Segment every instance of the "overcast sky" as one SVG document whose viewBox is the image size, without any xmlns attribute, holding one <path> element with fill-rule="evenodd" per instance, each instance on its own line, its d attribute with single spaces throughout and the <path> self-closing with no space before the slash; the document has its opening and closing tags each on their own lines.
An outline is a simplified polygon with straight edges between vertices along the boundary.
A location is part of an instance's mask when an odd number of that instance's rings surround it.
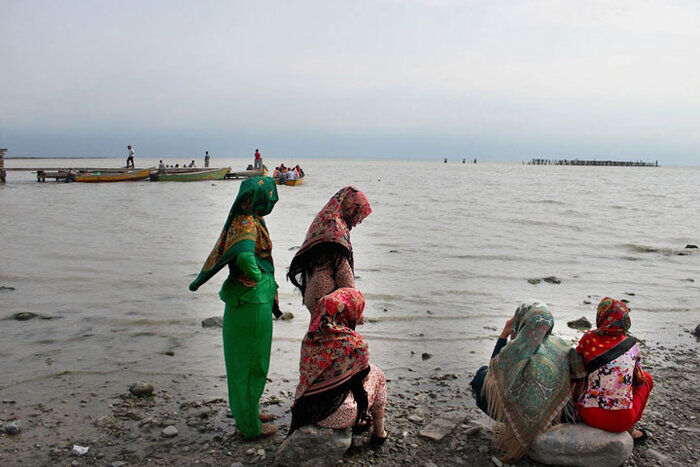
<svg viewBox="0 0 700 467">
<path fill-rule="evenodd" d="M 700 2 L 629 0 L 582 1 L 524 0 L 453 1 L 449 0 L 255 1 L 0 1 L 0 147 L 8 147 L 13 155 L 124 155 L 127 142 L 134 145 L 139 156 L 196 155 L 207 149 L 219 156 L 245 156 L 258 146 L 266 156 L 331 157 L 478 157 L 483 159 L 522 160 L 535 156 L 661 160 L 664 164 L 700 164 Z"/>
</svg>

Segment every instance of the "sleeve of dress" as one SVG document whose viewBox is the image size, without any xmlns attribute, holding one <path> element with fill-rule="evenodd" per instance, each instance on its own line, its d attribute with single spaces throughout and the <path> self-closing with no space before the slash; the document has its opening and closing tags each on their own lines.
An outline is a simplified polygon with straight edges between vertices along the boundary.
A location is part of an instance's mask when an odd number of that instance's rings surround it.
<svg viewBox="0 0 700 467">
<path fill-rule="evenodd" d="M 641 362 L 641 355 L 637 354 L 633 376 L 633 382 L 636 387 L 645 383 L 646 378 Z"/>
<path fill-rule="evenodd" d="M 262 279 L 262 274 L 257 264 L 254 253 L 247 251 L 241 253 L 237 255 L 236 263 L 241 272 L 248 278 L 258 282 Z"/>
<path fill-rule="evenodd" d="M 499 337 L 497 341 L 493 352 L 491 358 L 493 358 L 499 354 L 502 349 L 507 343 L 508 342 L 507 338 L 501 338 Z"/>
<path fill-rule="evenodd" d="M 344 287 L 354 288 L 355 286 L 354 274 L 347 259 L 344 259 L 337 272 L 335 276 L 335 280 L 337 288 L 346 288 Z"/>
</svg>

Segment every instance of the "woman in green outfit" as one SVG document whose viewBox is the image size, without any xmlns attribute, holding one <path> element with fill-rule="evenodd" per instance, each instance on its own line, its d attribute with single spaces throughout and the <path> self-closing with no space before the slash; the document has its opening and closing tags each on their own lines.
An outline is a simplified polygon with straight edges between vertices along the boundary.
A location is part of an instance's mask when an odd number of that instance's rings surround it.
<svg viewBox="0 0 700 467">
<path fill-rule="evenodd" d="M 277 426 L 261 423 L 272 419 L 270 415 L 259 414 L 259 400 L 263 392 L 269 366 L 272 332 L 272 310 L 276 297 L 277 285 L 275 281 L 270 238 L 263 217 L 271 212 L 278 198 L 275 180 L 269 177 L 254 177 L 243 181 L 220 236 L 197 278 L 189 286 L 190 290 L 195 291 L 225 266 L 229 266 L 229 275 L 223 284 L 219 296 L 225 303 L 223 326 L 223 337 L 230 407 L 238 428 L 245 437 L 272 436 L 277 430 Z"/>
</svg>

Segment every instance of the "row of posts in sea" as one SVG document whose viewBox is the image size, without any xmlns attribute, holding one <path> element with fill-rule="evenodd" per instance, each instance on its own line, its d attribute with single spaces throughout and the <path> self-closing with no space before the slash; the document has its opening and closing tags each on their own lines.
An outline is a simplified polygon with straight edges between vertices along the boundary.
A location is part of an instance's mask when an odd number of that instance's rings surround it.
<svg viewBox="0 0 700 467">
<path fill-rule="evenodd" d="M 463 164 L 465 164 L 467 163 L 467 159 L 465 158 L 463 158 L 462 161 Z M 443 161 L 445 163 L 449 162 L 448 161 L 448 159 L 446 156 Z M 473 161 L 474 164 L 476 164 L 478 159 L 474 158 Z M 470 162 L 471 163 L 472 163 L 471 159 Z"/>
<path fill-rule="evenodd" d="M 636 161 L 595 160 L 565 159 L 555 159 L 533 158 L 526 164 L 531 165 L 563 165 L 586 166 L 623 166 L 646 167 L 659 167 L 658 160 L 654 162 L 645 162 L 640 160 Z"/>
</svg>

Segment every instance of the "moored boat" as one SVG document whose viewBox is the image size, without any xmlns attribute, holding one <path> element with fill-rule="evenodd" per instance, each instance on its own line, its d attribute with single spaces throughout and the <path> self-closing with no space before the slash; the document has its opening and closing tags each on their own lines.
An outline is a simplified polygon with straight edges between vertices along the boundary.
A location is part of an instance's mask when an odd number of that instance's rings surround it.
<svg viewBox="0 0 700 467">
<path fill-rule="evenodd" d="M 74 180 L 77 182 L 88 182 L 90 183 L 105 182 L 139 181 L 149 177 L 150 171 L 152 169 L 142 169 L 144 170 L 129 171 L 114 173 L 109 173 L 91 172 L 75 175 Z"/>
<path fill-rule="evenodd" d="M 151 181 L 178 181 L 185 182 L 192 181 L 215 180 L 223 179 L 230 171 L 230 167 L 225 167 L 225 168 L 206 170 L 199 170 L 177 173 L 168 173 L 166 168 L 166 173 L 158 173 L 158 172 L 151 174 Z"/>
</svg>

